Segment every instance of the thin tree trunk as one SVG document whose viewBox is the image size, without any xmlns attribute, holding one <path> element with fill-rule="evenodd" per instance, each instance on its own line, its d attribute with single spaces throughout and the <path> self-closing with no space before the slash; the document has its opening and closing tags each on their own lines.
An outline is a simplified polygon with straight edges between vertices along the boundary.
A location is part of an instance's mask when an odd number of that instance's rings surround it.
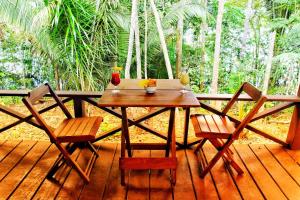
<svg viewBox="0 0 300 200">
<path fill-rule="evenodd" d="M 137 71 L 137 78 L 140 79 L 142 78 L 141 65 L 141 59 L 140 42 L 140 35 L 139 31 L 138 14 L 138 7 L 139 1 L 137 1 L 136 6 L 135 12 L 136 10 L 135 17 L 136 15 L 135 24 L 135 39 L 136 51 L 136 55 Z"/>
<path fill-rule="evenodd" d="M 242 46 L 245 47 L 250 37 L 250 19 L 252 16 L 252 0 L 248 0 L 247 5 L 245 12 L 244 30 L 244 31 L 242 39 Z"/>
<path fill-rule="evenodd" d="M 212 81 L 211 92 L 212 94 L 216 94 L 218 91 L 218 85 L 219 69 L 220 57 L 221 41 L 222 23 L 222 19 L 223 17 L 225 0 L 219 0 L 218 8 L 218 12 L 216 25 L 216 29 L 215 48 L 214 55 L 213 74 Z"/>
<path fill-rule="evenodd" d="M 58 66 L 56 63 L 54 66 L 54 75 L 56 83 L 56 90 L 61 90 L 60 79 Z"/>
<path fill-rule="evenodd" d="M 137 3 L 137 0 L 132 0 L 132 4 L 131 19 L 130 33 L 129 37 L 128 50 L 126 63 L 125 68 L 125 77 L 126 79 L 130 79 L 130 72 L 131 62 L 133 50 L 135 26 L 136 22 L 135 24 L 136 16 L 134 15 L 138 12 L 135 11 Z"/>
<path fill-rule="evenodd" d="M 182 64 L 182 54 L 183 36 L 183 16 L 180 16 L 178 20 L 177 28 L 176 33 L 176 77 L 177 79 L 181 70 Z"/>
<path fill-rule="evenodd" d="M 271 72 L 272 63 L 274 51 L 274 48 L 276 36 L 276 31 L 273 31 L 270 35 L 269 46 L 267 62 L 265 73 L 264 83 L 263 88 L 263 94 L 267 94 L 268 88 Z"/>
<path fill-rule="evenodd" d="M 144 42 L 144 78 L 146 79 L 148 78 L 147 71 L 147 53 L 148 37 L 148 24 L 147 7 L 147 0 L 144 0 L 144 11 L 145 25 Z"/>
<path fill-rule="evenodd" d="M 199 37 L 201 52 L 201 59 L 199 67 L 200 75 L 200 83 L 199 87 L 200 91 L 202 91 L 204 83 L 204 70 L 206 62 L 206 51 L 205 47 L 206 39 L 206 35 L 208 27 L 207 20 L 207 0 L 200 0 L 200 3 L 203 3 L 203 5 L 205 9 L 205 14 L 203 18 L 202 17 L 202 22 L 200 28 L 200 33 Z M 201 82 L 201 78 L 202 76 L 202 80 Z"/>
<path fill-rule="evenodd" d="M 298 77 L 298 84 L 296 88 L 296 92 L 297 96 L 300 96 L 300 70 L 299 68 Z"/>
<path fill-rule="evenodd" d="M 173 79 L 173 76 L 172 69 L 168 53 L 167 45 L 166 44 L 164 35 L 161 23 L 159 14 L 155 5 L 154 0 L 150 0 L 150 4 L 155 17 L 155 19 L 159 35 L 160 39 L 161 45 L 163 52 L 166 65 L 167 73 L 168 73 L 168 77 L 169 79 Z"/>
</svg>

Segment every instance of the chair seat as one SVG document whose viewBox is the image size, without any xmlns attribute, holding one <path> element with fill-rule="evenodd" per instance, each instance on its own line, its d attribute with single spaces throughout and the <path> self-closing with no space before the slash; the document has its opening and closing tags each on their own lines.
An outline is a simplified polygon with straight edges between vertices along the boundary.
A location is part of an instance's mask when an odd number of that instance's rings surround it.
<svg viewBox="0 0 300 200">
<path fill-rule="evenodd" d="M 54 134 L 56 135 L 58 143 L 59 142 L 78 142 L 93 141 L 95 138 L 96 134 L 103 119 L 102 117 L 80 117 L 82 118 L 78 118 L 66 119 L 59 125 L 57 129 L 55 129 Z"/>
<path fill-rule="evenodd" d="M 194 127 L 196 137 L 211 138 L 219 138 L 224 139 L 228 138 L 232 135 L 235 130 L 235 127 L 233 122 L 229 120 L 230 119 L 226 116 L 212 115 L 202 115 L 198 114 L 194 115 L 191 115 L 191 119 Z"/>
</svg>

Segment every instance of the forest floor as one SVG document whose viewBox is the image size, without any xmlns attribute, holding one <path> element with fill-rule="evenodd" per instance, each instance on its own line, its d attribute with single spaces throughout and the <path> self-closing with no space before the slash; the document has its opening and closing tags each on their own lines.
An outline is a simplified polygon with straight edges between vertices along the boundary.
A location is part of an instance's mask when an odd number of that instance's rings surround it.
<svg viewBox="0 0 300 200">
<path fill-rule="evenodd" d="M 276 137 L 285 141 L 287 134 L 292 113 L 292 109 L 288 109 L 283 112 L 253 123 L 252 124 L 258 128 Z M 49 139 L 45 132 L 26 123 L 22 123 L 0 134 L 0 140 L 10 140 L 14 139 L 23 140 L 49 140 Z M 103 132 L 120 125 L 121 120 L 91 105 L 87 105 L 88 114 L 94 116 L 100 116 L 105 117 L 98 133 L 99 135 Z M 132 142 L 159 142 L 163 140 L 136 127 L 130 127 L 130 137 Z M 166 112 L 159 115 L 144 122 L 148 125 L 161 132 L 167 132 L 169 112 Z M 272 143 L 272 141 L 265 139 L 254 133 L 246 130 L 245 130 L 237 142 L 246 144 L 257 143 L 264 143 L 262 144 Z M 57 107 L 43 114 L 44 117 L 51 126 L 56 127 L 64 118 L 63 114 Z M 181 141 L 183 140 L 184 110 L 178 109 L 176 116 L 176 140 Z M 132 118 L 136 118 L 141 115 L 149 112 L 147 108 L 128 108 L 128 116 Z M 1 112 L 0 113 L 0 128 L 17 121 L 16 118 L 11 117 Z M 24 114 L 29 114 L 27 108 L 21 103 L 16 103 L 18 104 L 6 105 L 10 108 Z M 120 132 L 103 140 L 106 142 L 120 142 Z M 189 133 L 189 140 L 195 139 L 193 127 L 190 122 Z M 190 113 L 202 113 L 206 111 L 199 108 L 193 108 Z M 53 103 L 53 102 L 46 101 L 45 103 L 38 105 L 39 109 Z M 67 107 L 73 114 L 73 107 L 72 103 L 66 103 Z"/>
</svg>

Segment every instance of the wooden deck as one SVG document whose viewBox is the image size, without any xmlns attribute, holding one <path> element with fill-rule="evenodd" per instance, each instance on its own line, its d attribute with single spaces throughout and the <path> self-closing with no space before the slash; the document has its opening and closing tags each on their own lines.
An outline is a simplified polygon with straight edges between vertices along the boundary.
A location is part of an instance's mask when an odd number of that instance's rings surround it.
<svg viewBox="0 0 300 200">
<path fill-rule="evenodd" d="M 181 199 L 288 199 L 300 199 L 300 151 L 293 151 L 284 149 L 278 145 L 234 145 L 235 157 L 245 171 L 244 176 L 237 176 L 234 172 L 227 170 L 222 160 L 214 167 L 211 173 L 202 180 L 198 177 L 199 171 L 198 163 L 200 159 L 210 159 L 215 152 L 212 146 L 206 145 L 203 150 L 205 157 L 195 156 L 192 150 L 177 150 L 178 161 L 177 182 L 175 188 L 170 187 L 169 170 L 135 171 L 127 173 L 126 181 L 130 183 L 126 187 L 122 187 L 120 183 L 119 168 L 120 146 L 116 144 L 98 144 L 100 155 L 92 171 L 90 184 L 86 185 L 74 170 L 67 167 L 61 168 L 56 175 L 55 180 L 49 180 L 44 177 L 58 155 L 58 150 L 48 142 L 36 141 L 0 141 L 0 199 L 74 199 Z M 135 151 L 134 156 L 163 156 L 165 152 L 159 151 Z M 84 164 L 88 159 L 87 150 L 75 152 L 79 163 Z"/>
</svg>

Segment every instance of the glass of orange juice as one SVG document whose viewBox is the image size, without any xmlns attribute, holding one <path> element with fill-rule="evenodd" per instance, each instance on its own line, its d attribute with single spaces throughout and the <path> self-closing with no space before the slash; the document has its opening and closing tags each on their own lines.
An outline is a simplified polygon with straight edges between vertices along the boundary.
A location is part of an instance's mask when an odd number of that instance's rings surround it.
<svg viewBox="0 0 300 200">
<path fill-rule="evenodd" d="M 183 85 L 183 90 L 182 88 L 181 93 L 183 93 L 183 94 L 187 92 L 188 92 L 187 87 L 187 86 L 190 82 L 190 80 L 187 68 L 182 68 L 180 73 L 179 76 L 180 83 Z"/>
</svg>

